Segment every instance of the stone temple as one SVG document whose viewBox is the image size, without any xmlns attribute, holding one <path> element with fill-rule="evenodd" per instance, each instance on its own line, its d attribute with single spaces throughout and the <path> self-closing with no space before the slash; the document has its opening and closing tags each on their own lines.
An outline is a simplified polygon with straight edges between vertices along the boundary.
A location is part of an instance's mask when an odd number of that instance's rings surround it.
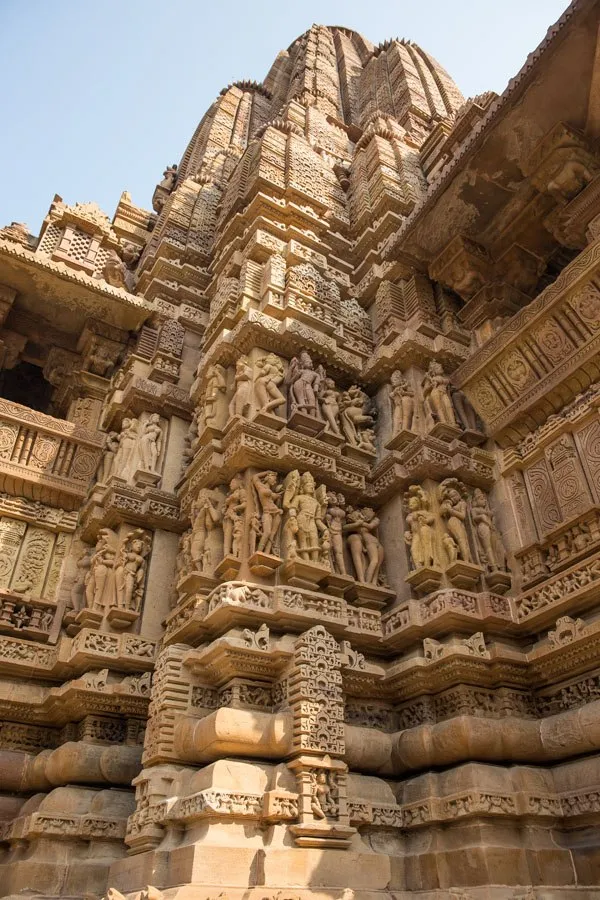
<svg viewBox="0 0 600 900">
<path fill-rule="evenodd" d="M 69 205 L 56 195 L 36 237 L 17 222 L 0 230 L 0 896 L 24 900 L 353 900 L 592 900 L 600 891 L 600 1 L 575 0 L 504 91 L 466 99 L 439 64 L 411 41 L 392 40 L 378 46 L 342 26 L 313 26 L 278 56 L 264 81 L 231 83 L 206 112 L 178 165 L 168 165 L 146 211 L 124 191 L 112 220 L 90 201 Z"/>
</svg>

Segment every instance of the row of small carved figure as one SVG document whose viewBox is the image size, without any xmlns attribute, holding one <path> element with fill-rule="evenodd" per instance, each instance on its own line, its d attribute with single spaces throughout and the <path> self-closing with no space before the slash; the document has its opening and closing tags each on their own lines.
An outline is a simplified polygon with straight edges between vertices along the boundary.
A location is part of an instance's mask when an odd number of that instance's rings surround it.
<svg viewBox="0 0 600 900">
<path fill-rule="evenodd" d="M 253 404 L 258 413 L 280 417 L 281 410 L 286 404 L 288 421 L 293 425 L 295 413 L 300 413 L 321 424 L 326 432 L 370 454 L 376 454 L 374 427 L 377 415 L 376 403 L 356 384 L 341 392 L 321 364 L 315 368 L 310 355 L 304 351 L 292 359 L 286 372 L 282 359 L 272 352 L 258 359 L 253 366 L 245 356 L 237 360 L 235 373 L 234 392 L 227 406 L 228 415 L 249 418 Z M 421 383 L 422 409 L 418 409 L 414 390 L 400 370 L 391 375 L 390 395 L 393 435 L 403 431 L 413 431 L 418 414 L 422 416 L 429 431 L 437 422 L 470 431 L 481 431 L 481 426 L 476 414 L 465 395 L 452 386 L 440 363 L 432 359 Z M 187 460 L 192 457 L 199 431 L 204 427 L 218 426 L 225 409 L 227 388 L 227 372 L 223 365 L 215 364 L 207 370 L 201 408 L 197 411 L 188 436 Z"/>
<path fill-rule="evenodd" d="M 438 487 L 438 516 L 432 511 L 430 497 L 421 485 L 410 485 L 404 499 L 406 525 L 405 540 L 409 548 L 414 568 L 438 568 L 451 565 L 458 560 L 468 563 L 474 562 L 467 528 L 471 526 L 479 558 L 489 571 L 506 569 L 505 552 L 486 495 L 480 488 L 475 488 L 470 499 L 465 485 L 455 478 L 446 478 Z M 440 560 L 436 538 L 439 516 L 443 521 L 441 544 L 445 558 Z"/>
<path fill-rule="evenodd" d="M 379 519 L 373 509 L 367 507 L 356 509 L 346 505 L 345 496 L 327 490 L 325 485 L 316 485 L 312 473 L 295 470 L 286 475 L 282 482 L 275 471 L 267 471 L 249 475 L 240 472 L 231 481 L 225 496 L 217 490 L 203 490 L 192 506 L 192 529 L 184 540 L 180 566 L 181 571 L 199 570 L 207 572 L 214 568 L 210 537 L 216 528 L 222 530 L 223 557 L 241 558 L 245 547 L 249 556 L 260 553 L 292 560 L 298 559 L 331 569 L 341 575 L 348 575 L 345 551 L 347 545 L 357 581 L 377 585 L 384 556 L 383 548 L 378 536 Z"/>
<path fill-rule="evenodd" d="M 120 433 L 112 432 L 107 434 L 103 455 L 97 477 L 98 483 L 105 484 L 112 475 L 117 476 L 130 482 L 136 471 L 140 469 L 153 474 L 157 474 L 163 441 L 163 432 L 158 414 L 152 414 L 142 423 L 136 418 L 124 418 L 122 424 Z"/>
<path fill-rule="evenodd" d="M 71 587 L 71 604 L 74 610 L 78 611 L 85 608 L 104 614 L 113 608 L 135 612 L 140 612 L 145 583 L 147 560 L 151 546 L 151 540 L 149 534 L 140 529 L 131 530 L 120 543 L 116 532 L 104 527 L 99 533 L 95 547 L 86 549 L 80 557 L 77 564 L 77 575 Z"/>
</svg>

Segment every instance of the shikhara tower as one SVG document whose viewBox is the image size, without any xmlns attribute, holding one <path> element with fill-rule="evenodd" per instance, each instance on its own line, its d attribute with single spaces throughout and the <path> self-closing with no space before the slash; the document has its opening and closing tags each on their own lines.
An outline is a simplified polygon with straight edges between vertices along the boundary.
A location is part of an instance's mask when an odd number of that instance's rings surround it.
<svg viewBox="0 0 600 900">
<path fill-rule="evenodd" d="M 600 99 L 600 2 L 574 1 L 500 98 L 491 92 L 466 101 L 439 63 L 412 42 L 393 40 L 376 47 L 348 28 L 313 26 L 277 57 L 264 82 L 239 82 L 226 87 L 202 119 L 179 164 L 167 167 L 147 212 L 123 193 L 112 221 L 93 203 L 66 204 L 56 195 L 37 238 L 17 222 L 0 231 L 0 896 L 177 900 L 301 898 L 374 900 L 548 898 L 586 900 L 600 896 Z"/>
</svg>

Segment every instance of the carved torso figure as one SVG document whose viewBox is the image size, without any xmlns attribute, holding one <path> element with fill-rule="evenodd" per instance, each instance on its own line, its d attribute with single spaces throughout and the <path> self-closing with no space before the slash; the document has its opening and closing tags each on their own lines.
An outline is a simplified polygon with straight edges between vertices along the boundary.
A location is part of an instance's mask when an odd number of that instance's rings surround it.
<svg viewBox="0 0 600 900">
<path fill-rule="evenodd" d="M 157 414 L 152 414 L 142 427 L 139 443 L 140 460 L 143 469 L 152 472 L 156 472 L 159 458 L 162 446 L 162 429 L 160 425 L 160 416 Z"/>
<path fill-rule="evenodd" d="M 440 363 L 431 359 L 427 372 L 423 378 L 422 385 L 424 404 L 429 419 L 434 423 L 440 422 L 449 425 L 455 426 L 456 422 L 449 389 L 450 379 L 446 376 Z"/>
<path fill-rule="evenodd" d="M 137 458 L 138 432 L 138 420 L 126 418 L 123 421 L 119 441 L 119 447 L 116 453 L 114 461 L 113 470 L 114 474 L 126 480 L 130 478 L 134 467 L 133 464 Z"/>
<path fill-rule="evenodd" d="M 326 521 L 329 531 L 330 536 L 332 560 L 334 571 L 343 575 L 347 575 L 344 554 L 344 527 L 346 519 L 345 499 L 343 494 L 337 494 L 334 492 L 327 493 L 327 500 L 328 506 L 326 516 Z"/>
<path fill-rule="evenodd" d="M 393 434 L 397 434 L 401 431 L 411 431 L 413 428 L 415 407 L 414 392 L 401 372 L 397 370 L 392 373 L 391 380 L 390 398 L 393 412 L 392 427 Z"/>
<path fill-rule="evenodd" d="M 123 543 L 117 558 L 114 572 L 115 582 L 115 596 L 117 608 L 130 611 L 140 611 L 146 567 L 146 557 L 149 551 L 149 542 L 144 540 L 142 530 L 136 529 L 129 534 Z"/>
<path fill-rule="evenodd" d="M 410 548 L 413 564 L 416 569 L 423 567 L 431 567 L 435 565 L 434 542 L 434 530 L 435 518 L 429 509 L 429 500 L 423 488 L 417 485 L 412 485 L 408 490 L 406 498 L 406 504 L 408 512 L 406 516 L 407 531 L 405 533 L 405 540 Z"/>
<path fill-rule="evenodd" d="M 95 550 L 92 555 L 89 569 L 85 583 L 85 598 L 87 607 L 94 610 L 104 612 L 106 607 L 110 605 L 111 600 L 109 586 L 109 578 L 112 574 L 116 553 L 115 542 L 117 537 L 110 529 L 104 528 L 99 531 Z"/>
<path fill-rule="evenodd" d="M 102 484 L 106 484 L 112 473 L 116 454 L 119 448 L 120 442 L 119 434 L 115 432 L 110 432 L 106 437 L 105 445 L 98 474 L 98 483 Z"/>
<path fill-rule="evenodd" d="M 218 413 L 217 405 L 220 399 L 224 396 L 227 386 L 226 371 L 220 364 L 215 364 L 209 368 L 207 375 L 207 380 L 204 395 L 204 404 L 203 409 L 204 417 L 204 421 L 207 426 L 213 425 Z"/>
<path fill-rule="evenodd" d="M 252 368 L 245 357 L 240 357 L 236 363 L 235 376 L 235 391 L 229 405 L 229 415 L 233 416 L 237 415 L 247 417 L 250 411 L 252 384 Z"/>
<path fill-rule="evenodd" d="M 322 414 L 330 429 L 335 434 L 341 437 L 341 432 L 339 422 L 340 407 L 339 402 L 340 398 L 340 394 L 336 387 L 334 380 L 327 377 L 321 383 L 319 394 Z"/>
<path fill-rule="evenodd" d="M 504 567 L 504 561 L 503 556 L 499 551 L 500 538 L 495 527 L 492 513 L 485 493 L 479 488 L 474 489 L 471 504 L 471 515 L 480 552 L 487 568 L 492 570 L 496 570 Z"/>
<path fill-rule="evenodd" d="M 357 580 L 363 583 L 377 584 L 379 571 L 384 559 L 384 551 L 377 535 L 379 520 L 373 509 L 366 507 L 362 509 L 349 509 L 344 530 L 348 536 L 347 540 L 356 574 Z"/>
<path fill-rule="evenodd" d="M 206 571 L 213 563 L 209 558 L 209 550 L 207 546 L 207 541 L 210 534 L 221 521 L 223 513 L 219 499 L 207 492 L 202 492 L 192 506 L 193 521 L 190 548 L 191 557 L 195 567 L 202 571 Z"/>
<path fill-rule="evenodd" d="M 233 555 L 239 558 L 239 551 L 241 551 L 241 536 L 243 532 L 243 518 L 247 504 L 245 487 L 241 476 L 237 475 L 230 481 L 229 490 L 223 508 L 223 530 L 224 546 L 223 551 L 225 556 Z M 234 553 L 234 545 L 238 552 Z"/>
</svg>

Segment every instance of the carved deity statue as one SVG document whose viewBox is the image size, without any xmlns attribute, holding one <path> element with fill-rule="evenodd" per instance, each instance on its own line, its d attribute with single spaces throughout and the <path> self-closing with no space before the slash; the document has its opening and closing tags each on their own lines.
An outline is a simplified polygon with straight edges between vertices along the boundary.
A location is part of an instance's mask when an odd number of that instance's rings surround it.
<svg viewBox="0 0 600 900">
<path fill-rule="evenodd" d="M 392 431 L 394 435 L 402 431 L 412 431 L 414 423 L 415 406 L 414 391 L 402 373 L 398 369 L 392 373 L 390 381 L 391 385 L 390 395 L 390 399 L 392 406 Z"/>
<path fill-rule="evenodd" d="M 192 506 L 192 535 L 190 545 L 190 553 L 195 567 L 201 571 L 206 571 L 215 563 L 210 557 L 210 551 L 207 545 L 208 538 L 217 525 L 221 523 L 223 515 L 221 498 L 207 491 L 202 491 Z"/>
<path fill-rule="evenodd" d="M 483 491 L 479 488 L 475 488 L 471 502 L 471 516 L 480 553 L 486 568 L 493 570 L 503 569 L 505 565 L 504 554 L 499 550 L 502 546 L 500 536 L 495 526 L 493 515 L 489 506 L 488 499 Z"/>
<path fill-rule="evenodd" d="M 358 582 L 377 585 L 379 572 L 384 560 L 384 549 L 377 536 L 379 520 L 372 508 L 352 509 L 348 509 L 344 531 L 347 535 L 347 541 Z"/>
<path fill-rule="evenodd" d="M 247 418 L 250 412 L 251 400 L 253 371 L 248 361 L 245 357 L 241 357 L 236 361 L 235 376 L 235 390 L 229 405 L 229 413 L 230 417 L 238 415 Z"/>
<path fill-rule="evenodd" d="M 322 380 L 319 391 L 319 397 L 322 414 L 331 432 L 338 436 L 342 436 L 339 420 L 340 412 L 340 392 L 336 389 L 335 381 L 331 378 L 327 377 Z"/>
<path fill-rule="evenodd" d="M 339 811 L 338 792 L 334 773 L 323 770 L 311 772 L 311 810 L 314 817 L 318 819 L 333 818 L 337 817 Z"/>
<path fill-rule="evenodd" d="M 357 385 L 354 385 L 342 393 L 340 405 L 340 416 L 343 433 L 349 443 L 356 447 L 372 445 L 371 434 L 367 435 L 366 442 L 364 431 L 374 425 L 375 419 L 371 411 L 371 401 L 367 394 Z"/>
<path fill-rule="evenodd" d="M 118 609 L 139 612 L 143 595 L 146 567 L 146 558 L 150 550 L 150 542 L 148 536 L 140 529 L 136 529 L 128 534 L 122 544 L 115 562 L 114 572 L 116 605 Z"/>
<path fill-rule="evenodd" d="M 411 485 L 408 490 L 405 500 L 407 510 L 406 523 L 408 527 L 404 534 L 405 540 L 410 549 L 414 569 L 434 567 L 436 563 L 434 548 L 434 532 L 435 518 L 430 509 L 429 499 L 423 488 L 419 485 Z"/>
<path fill-rule="evenodd" d="M 325 519 L 329 532 L 331 547 L 331 560 L 333 569 L 337 574 L 346 575 L 347 573 L 344 554 L 344 527 L 346 519 L 346 502 L 343 494 L 332 492 L 327 493 L 327 511 Z"/>
<path fill-rule="evenodd" d="M 135 418 L 124 418 L 122 424 L 119 440 L 119 446 L 114 458 L 113 473 L 119 477 L 128 480 L 133 473 L 134 465 L 133 465 L 137 458 L 137 452 L 139 433 L 139 421 Z"/>
<path fill-rule="evenodd" d="M 257 360 L 256 365 L 256 374 L 254 380 L 254 389 L 258 406 L 261 411 L 265 413 L 272 412 L 276 414 L 276 410 L 285 403 L 285 397 L 279 388 L 284 379 L 284 369 L 282 360 L 274 354 L 270 354 Z"/>
<path fill-rule="evenodd" d="M 160 456 L 162 445 L 163 432 L 160 424 L 160 416 L 157 414 L 152 414 L 142 427 L 139 439 L 139 453 L 141 465 L 144 470 L 154 473 L 157 473 L 158 460 Z"/>
<path fill-rule="evenodd" d="M 301 475 L 297 469 L 287 474 L 284 484 L 283 508 L 288 511 L 289 520 L 295 520 L 295 525 L 288 529 L 294 536 L 298 556 L 303 560 L 319 564 L 322 559 L 321 537 L 328 530 L 324 520 L 327 508 L 326 489 L 324 485 L 316 487 L 313 476 L 310 472 L 305 472 Z"/>
<path fill-rule="evenodd" d="M 247 503 L 246 492 L 242 476 L 238 474 L 233 477 L 229 485 L 229 491 L 224 503 L 222 521 L 224 545 L 223 552 L 225 557 L 232 555 L 239 559 L 241 552 L 241 536 L 243 532 L 244 515 Z"/>
<path fill-rule="evenodd" d="M 302 351 L 299 356 L 291 359 L 285 381 L 288 386 L 289 400 L 288 412 L 291 416 L 294 412 L 299 411 L 315 418 L 320 418 L 318 398 L 320 386 L 323 376 L 321 369 L 315 370 L 310 356 L 307 351 Z"/>
<path fill-rule="evenodd" d="M 203 399 L 203 410 L 204 422 L 206 426 L 210 426 L 214 424 L 218 414 L 218 403 L 224 397 L 227 386 L 227 380 L 226 371 L 222 365 L 218 364 L 214 364 L 207 370 L 207 379 Z"/>
<path fill-rule="evenodd" d="M 184 448 L 182 456 L 182 474 L 191 462 L 198 443 L 198 415 L 197 411 L 194 411 L 184 443 Z"/>
<path fill-rule="evenodd" d="M 458 557 L 465 562 L 471 562 L 472 560 L 466 527 L 467 513 L 467 504 L 464 498 L 465 491 L 463 485 L 456 478 L 447 478 L 440 485 L 440 513 L 446 521 L 447 532 L 456 544 Z"/>
<path fill-rule="evenodd" d="M 269 554 L 273 553 L 273 548 L 276 544 L 283 513 L 281 506 L 283 495 L 283 486 L 278 484 L 278 476 L 273 470 L 255 474 L 252 478 L 252 485 L 255 497 L 255 507 L 260 513 L 260 537 L 257 548 L 259 552 Z"/>
<path fill-rule="evenodd" d="M 99 469 L 97 478 L 98 484 L 106 484 L 113 471 L 115 458 L 119 448 L 120 442 L 120 435 L 116 432 L 111 432 L 106 435 L 104 450 Z"/>
<path fill-rule="evenodd" d="M 429 421 L 436 423 L 440 422 L 448 425 L 455 426 L 456 422 L 454 411 L 450 395 L 450 380 L 445 374 L 443 368 L 439 362 L 431 359 L 427 372 L 422 379 L 422 387 L 425 410 Z"/>
</svg>

